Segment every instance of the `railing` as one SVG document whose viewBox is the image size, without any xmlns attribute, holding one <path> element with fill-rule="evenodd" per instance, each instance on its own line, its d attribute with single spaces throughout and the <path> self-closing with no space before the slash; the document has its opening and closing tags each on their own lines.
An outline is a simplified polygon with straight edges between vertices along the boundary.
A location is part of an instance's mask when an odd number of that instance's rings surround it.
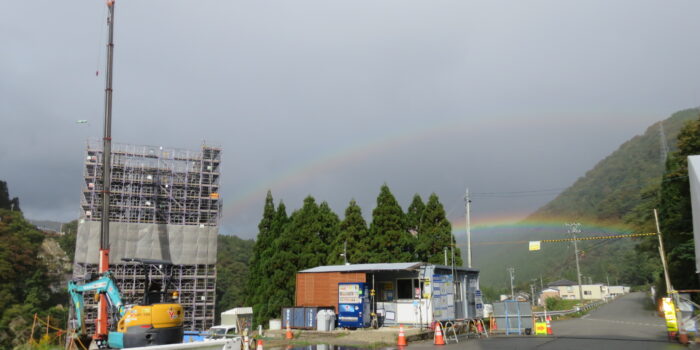
<svg viewBox="0 0 700 350">
<path fill-rule="evenodd" d="M 600 300 L 602 301 L 598 301 L 591 303 L 589 303 L 581 307 L 576 307 L 572 309 L 568 310 L 558 310 L 546 311 L 546 315 L 553 316 L 559 316 L 566 315 L 582 311 L 590 310 L 599 307 L 607 302 Z M 540 317 L 545 316 L 545 311 L 539 311 L 537 312 L 533 312 L 534 317 Z"/>
</svg>

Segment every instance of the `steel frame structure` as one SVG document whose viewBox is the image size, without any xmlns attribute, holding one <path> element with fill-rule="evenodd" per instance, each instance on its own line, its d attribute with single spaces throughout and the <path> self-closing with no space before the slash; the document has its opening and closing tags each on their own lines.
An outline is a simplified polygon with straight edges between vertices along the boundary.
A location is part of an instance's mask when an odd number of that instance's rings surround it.
<svg viewBox="0 0 700 350">
<path fill-rule="evenodd" d="M 203 227 L 218 226 L 221 206 L 219 188 L 221 148 L 203 145 L 200 151 L 125 144 L 112 144 L 112 171 L 110 205 L 110 223 L 134 223 L 160 225 L 186 225 Z M 166 274 L 171 274 L 174 285 L 179 292 L 179 300 L 185 311 L 185 330 L 205 330 L 214 325 L 214 313 L 216 289 L 216 264 L 198 264 L 194 261 L 190 264 L 174 265 L 163 270 L 151 269 L 150 280 L 164 279 Z M 87 144 L 81 202 L 81 221 L 101 221 L 102 184 L 99 180 L 102 175 L 102 159 L 103 155 L 101 142 L 90 140 Z M 110 269 L 114 274 L 125 300 L 135 302 L 141 298 L 146 275 L 142 266 L 129 263 L 111 264 Z M 83 279 L 98 273 L 98 264 L 75 262 L 72 278 Z M 91 298 L 86 298 L 85 317 L 87 332 L 94 332 L 94 321 L 97 316 L 97 303 Z M 77 245 L 87 243 L 77 241 Z"/>
</svg>

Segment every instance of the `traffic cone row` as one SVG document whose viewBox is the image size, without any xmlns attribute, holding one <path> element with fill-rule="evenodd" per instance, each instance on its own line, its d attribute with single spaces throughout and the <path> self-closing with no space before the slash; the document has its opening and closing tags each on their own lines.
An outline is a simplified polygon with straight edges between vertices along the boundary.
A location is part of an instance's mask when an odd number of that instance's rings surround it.
<svg viewBox="0 0 700 350">
<path fill-rule="evenodd" d="M 404 326 L 400 325 L 398 338 L 397 345 L 398 346 L 406 346 L 407 344 L 407 343 L 403 327 Z"/>
<path fill-rule="evenodd" d="M 434 345 L 444 345 L 446 344 L 444 339 L 443 336 L 441 325 L 442 324 L 438 323 L 436 324 L 436 328 L 434 336 Z"/>
</svg>

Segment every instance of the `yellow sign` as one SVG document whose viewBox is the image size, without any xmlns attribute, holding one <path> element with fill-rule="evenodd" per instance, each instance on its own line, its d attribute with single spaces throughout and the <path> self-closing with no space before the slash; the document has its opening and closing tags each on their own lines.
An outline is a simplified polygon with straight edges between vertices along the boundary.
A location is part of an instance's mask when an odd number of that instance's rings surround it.
<svg viewBox="0 0 700 350">
<path fill-rule="evenodd" d="M 541 241 L 530 241 L 529 244 L 529 251 L 537 251 L 541 249 Z"/>
<path fill-rule="evenodd" d="M 547 333 L 546 322 L 536 322 L 535 325 L 535 334 L 538 335 L 547 335 Z"/>
<path fill-rule="evenodd" d="M 666 321 L 667 331 L 674 332 L 678 331 L 678 324 L 676 316 L 676 312 L 675 307 L 671 298 L 667 297 L 666 298 L 662 298 L 664 315 Z"/>
</svg>

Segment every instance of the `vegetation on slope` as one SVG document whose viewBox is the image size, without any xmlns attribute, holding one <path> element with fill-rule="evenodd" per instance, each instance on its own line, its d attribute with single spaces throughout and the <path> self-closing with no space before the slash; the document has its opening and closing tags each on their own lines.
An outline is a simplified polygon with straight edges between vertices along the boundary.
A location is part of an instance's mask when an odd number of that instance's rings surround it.
<svg viewBox="0 0 700 350">
<path fill-rule="evenodd" d="M 50 272 L 45 259 L 41 259 L 42 253 L 42 244 L 45 240 L 46 236 L 27 221 L 18 209 L 18 199 L 10 200 L 5 182 L 0 182 L 0 187 L 6 190 L 0 194 L 0 274 L 2 278 L 0 282 L 0 348 L 12 348 L 26 342 L 30 337 L 33 315 L 36 314 L 43 319 L 50 315 L 52 325 L 61 328 L 65 326 L 67 312 L 62 304 L 67 300 L 67 295 L 63 292 L 53 292 L 50 286 L 60 282 L 56 281 L 57 277 Z"/>
<path fill-rule="evenodd" d="M 563 223 L 576 221 L 591 225 L 584 228 L 582 236 L 589 232 L 601 233 L 599 227 L 619 227 L 620 231 L 653 232 L 653 220 L 649 226 L 651 209 L 655 206 L 647 200 L 654 196 L 665 170 L 661 151 L 660 124 L 662 122 L 670 152 L 677 150 L 676 140 L 683 125 L 689 120 L 696 119 L 700 111 L 696 109 L 689 109 L 672 114 L 670 118 L 649 127 L 643 135 L 636 136 L 626 142 L 553 200 L 529 217 L 529 221 L 561 221 L 562 227 L 557 230 L 526 230 L 510 234 L 507 239 L 533 240 L 560 237 L 566 230 Z M 507 285 L 506 267 L 517 266 L 516 280 L 525 281 L 543 275 L 546 283 L 547 276 L 551 280 L 562 278 L 576 280 L 573 248 L 569 243 L 547 244 L 541 252 L 529 252 L 520 245 L 499 245 L 479 247 L 477 264 L 482 270 L 482 283 L 500 288 Z M 579 248 L 584 252 L 581 263 L 582 275 L 591 277 L 594 282 L 616 282 L 634 285 L 649 284 L 653 279 L 655 265 L 634 252 L 639 239 L 621 239 L 580 243 Z"/>
</svg>

